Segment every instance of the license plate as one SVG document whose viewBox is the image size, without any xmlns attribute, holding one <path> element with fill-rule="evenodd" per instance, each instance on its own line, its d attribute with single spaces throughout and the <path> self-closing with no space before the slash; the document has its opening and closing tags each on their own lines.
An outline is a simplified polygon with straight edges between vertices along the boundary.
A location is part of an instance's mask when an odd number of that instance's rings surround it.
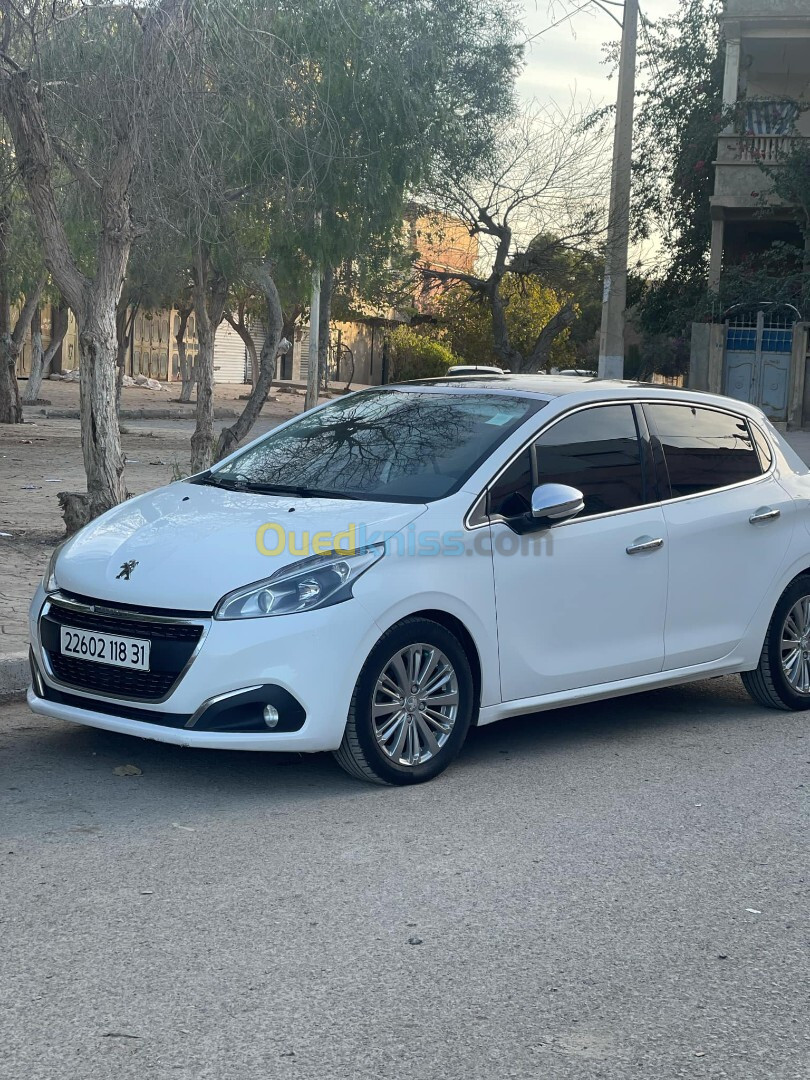
<svg viewBox="0 0 810 1080">
<path fill-rule="evenodd" d="M 62 655 L 128 669 L 149 671 L 150 641 L 145 639 L 131 638 L 94 632 L 62 626 L 60 643 Z"/>
</svg>

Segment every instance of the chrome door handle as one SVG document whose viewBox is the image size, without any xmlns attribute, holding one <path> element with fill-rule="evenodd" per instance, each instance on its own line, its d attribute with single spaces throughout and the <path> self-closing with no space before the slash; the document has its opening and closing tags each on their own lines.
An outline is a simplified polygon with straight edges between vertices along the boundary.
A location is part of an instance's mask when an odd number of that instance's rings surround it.
<svg viewBox="0 0 810 1080">
<path fill-rule="evenodd" d="M 658 550 L 663 546 L 664 542 L 663 538 L 654 538 L 647 536 L 643 536 L 638 538 L 630 545 L 626 549 L 626 554 L 631 555 Z"/>
<path fill-rule="evenodd" d="M 754 525 L 778 519 L 781 515 L 781 510 L 764 506 L 757 509 L 749 518 L 749 522 Z"/>
</svg>

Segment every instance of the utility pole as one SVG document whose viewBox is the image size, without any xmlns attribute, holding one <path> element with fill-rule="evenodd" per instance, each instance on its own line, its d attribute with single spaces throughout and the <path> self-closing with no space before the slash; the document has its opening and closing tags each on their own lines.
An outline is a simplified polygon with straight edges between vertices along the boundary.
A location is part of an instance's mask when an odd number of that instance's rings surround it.
<svg viewBox="0 0 810 1080">
<path fill-rule="evenodd" d="M 602 314 L 598 368 L 599 379 L 622 379 L 624 372 L 624 360 L 630 208 L 632 146 L 638 9 L 638 0 L 625 0 L 619 72 L 616 120 L 614 138 Z"/>
<path fill-rule="evenodd" d="M 305 410 L 309 410 L 318 404 L 319 394 L 319 338 L 321 275 L 319 263 L 316 259 L 313 265 L 312 276 L 312 290 L 309 325 L 310 331 L 308 357 L 307 386 L 305 400 Z M 316 215 L 316 232 L 320 232 L 321 216 L 320 210 Z"/>
</svg>

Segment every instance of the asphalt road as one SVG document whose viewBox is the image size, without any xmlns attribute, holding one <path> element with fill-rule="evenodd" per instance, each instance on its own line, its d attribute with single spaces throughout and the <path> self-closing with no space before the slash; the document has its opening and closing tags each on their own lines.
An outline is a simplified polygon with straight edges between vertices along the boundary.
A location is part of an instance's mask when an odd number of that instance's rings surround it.
<svg viewBox="0 0 810 1080">
<path fill-rule="evenodd" d="M 727 1077 L 737 1080 L 804 1080 L 810 1073 L 807 934 L 809 745 L 807 716 L 765 711 L 751 705 L 736 679 L 721 680 L 516 720 L 475 732 L 460 762 L 433 784 L 403 791 L 365 786 L 342 774 L 327 756 L 304 759 L 182 750 L 35 718 L 22 705 L 0 706 L 0 1075 L 6 1080 L 94 1080 L 103 1078 L 448 1080 Z M 142 774 L 115 775 L 126 764 Z"/>
</svg>

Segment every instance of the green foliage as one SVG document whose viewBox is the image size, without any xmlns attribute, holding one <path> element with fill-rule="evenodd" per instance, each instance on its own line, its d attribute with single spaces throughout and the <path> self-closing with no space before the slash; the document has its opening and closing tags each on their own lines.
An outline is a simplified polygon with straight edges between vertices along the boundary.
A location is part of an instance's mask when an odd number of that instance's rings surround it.
<svg viewBox="0 0 810 1080">
<path fill-rule="evenodd" d="M 771 182 L 771 193 L 782 203 L 792 208 L 797 223 L 806 239 L 810 238 L 810 147 L 804 142 L 796 142 L 791 150 L 783 154 L 776 165 L 763 167 Z"/>
<path fill-rule="evenodd" d="M 445 374 L 449 367 L 461 361 L 448 346 L 409 326 L 398 326 L 389 336 L 388 341 L 390 361 L 389 376 L 392 381 L 404 381 L 424 378 L 439 377 Z"/>
<path fill-rule="evenodd" d="M 556 366 L 594 367 L 598 357 L 598 334 L 601 322 L 604 270 L 604 251 L 579 250 L 560 243 L 552 234 L 541 234 L 533 239 L 526 254 L 533 257 L 538 281 L 553 291 L 561 304 L 568 302 L 574 304 L 578 318 L 559 343 L 561 355 L 553 354 Z"/>
<path fill-rule="evenodd" d="M 653 228 L 661 234 L 671 252 L 673 269 L 696 274 L 703 272 L 710 241 L 711 226 L 709 197 L 713 193 L 717 137 L 725 122 L 722 94 L 726 49 L 720 30 L 722 0 L 681 0 L 678 12 L 651 25 L 643 21 L 638 65 L 646 80 L 636 113 L 633 200 L 633 215 L 637 236 L 647 236 Z"/>
<path fill-rule="evenodd" d="M 300 307 L 306 296 L 312 259 L 338 268 L 351 261 L 356 269 L 343 297 L 347 310 L 400 294 L 409 270 L 400 235 L 405 201 L 433 169 L 482 160 L 497 127 L 514 109 L 514 80 L 523 59 L 518 2 L 514 0 L 282 0 L 269 7 L 263 0 L 189 0 L 176 24 L 167 20 L 158 73 L 159 91 L 149 97 L 149 136 L 141 140 L 131 188 L 132 214 L 138 230 L 126 292 L 147 307 L 187 291 L 195 248 L 203 246 L 215 268 L 242 293 L 251 291 L 251 264 L 270 263 L 283 300 Z M 30 28 L 20 19 L 7 50 L 13 64 L 36 71 L 51 144 L 55 147 L 54 185 L 73 258 L 88 277 L 95 275 L 103 212 L 102 181 L 139 92 L 138 77 L 144 13 L 157 7 L 157 0 L 130 7 L 99 0 L 77 6 L 69 0 L 32 8 Z"/>
<path fill-rule="evenodd" d="M 361 0 L 283 0 L 272 8 L 270 34 L 264 0 L 194 0 L 190 10 L 200 33 L 177 50 L 178 90 L 166 98 L 148 157 L 155 183 L 145 194 L 144 207 L 157 197 L 158 215 L 190 248 L 202 241 L 216 266 L 251 307 L 249 263 L 269 261 L 285 307 L 307 307 L 311 262 L 337 268 L 336 310 L 344 316 L 374 307 L 402 306 L 411 263 L 401 235 L 405 200 L 437 163 L 480 158 L 496 126 L 513 108 L 514 80 L 522 55 L 514 0 L 393 0 L 384 4 Z"/>
<path fill-rule="evenodd" d="M 464 286 L 456 285 L 446 290 L 437 301 L 436 308 L 438 329 L 450 349 L 467 364 L 501 364 L 494 349 L 491 309 L 487 301 Z M 528 355 L 542 330 L 560 309 L 561 301 L 555 291 L 542 283 L 539 279 L 515 274 L 506 274 L 501 285 L 501 294 L 505 302 L 507 327 L 511 344 L 524 355 Z M 568 366 L 572 354 L 566 332 L 558 337 L 551 349 L 552 363 L 556 366 Z"/>
<path fill-rule="evenodd" d="M 688 372 L 690 359 L 690 343 L 684 336 L 670 337 L 664 334 L 645 336 L 639 351 L 638 369 L 631 376 L 643 380 L 649 380 L 654 373 L 669 377 L 683 376 Z"/>
<path fill-rule="evenodd" d="M 810 314 L 808 295 L 810 288 L 810 277 L 803 250 L 787 243 L 779 242 L 772 245 L 765 251 L 750 255 L 737 265 L 727 266 L 721 279 L 719 306 L 724 309 L 736 304 L 753 307 L 768 303 L 793 305 L 806 316 Z"/>
</svg>

